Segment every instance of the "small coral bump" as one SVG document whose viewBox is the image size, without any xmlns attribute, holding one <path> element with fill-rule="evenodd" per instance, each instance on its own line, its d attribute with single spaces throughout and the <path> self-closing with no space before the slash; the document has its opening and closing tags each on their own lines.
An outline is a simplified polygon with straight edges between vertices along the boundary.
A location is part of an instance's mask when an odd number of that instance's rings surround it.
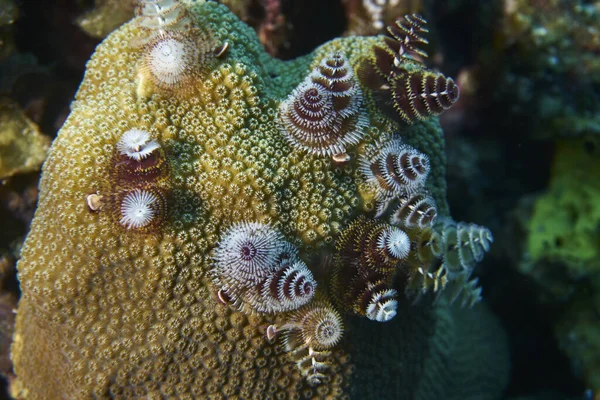
<svg viewBox="0 0 600 400">
<path fill-rule="evenodd" d="M 425 119 L 431 116 L 438 115 L 452 106 L 459 99 L 459 88 L 452 78 L 448 78 L 441 74 L 425 70 L 418 70 L 404 73 L 396 78 L 392 82 L 392 95 L 394 108 L 405 122 L 411 123 L 416 119 Z"/>
<path fill-rule="evenodd" d="M 256 285 L 266 278 L 269 274 L 276 271 L 279 267 L 278 260 L 281 251 L 284 247 L 285 241 L 280 232 L 269 225 L 251 222 L 241 222 L 233 225 L 227 229 L 214 251 L 215 267 L 213 271 L 214 277 L 221 283 L 220 287 L 229 295 L 235 297 L 236 288 L 239 284 L 245 287 L 249 285 Z"/>
<path fill-rule="evenodd" d="M 147 157 L 160 147 L 159 143 L 154 140 L 150 140 L 150 134 L 146 131 L 139 129 L 130 129 L 123 134 L 116 146 L 119 153 L 126 156 L 131 159 L 139 162 Z"/>
<path fill-rule="evenodd" d="M 433 225 L 437 217 L 437 207 L 434 199 L 430 196 L 423 193 L 417 193 L 409 196 L 406 196 L 399 198 L 399 206 L 392 214 L 390 218 L 390 223 L 393 225 L 408 228 L 413 228 L 424 229 Z"/>
<path fill-rule="evenodd" d="M 413 148 L 402 143 L 401 139 L 394 137 L 378 145 L 377 149 L 366 156 L 362 156 L 360 162 L 360 170 L 365 180 L 376 188 L 378 200 L 385 201 L 391 197 L 406 195 L 422 189 L 429 174 L 430 166 L 428 157 L 424 154 Z"/>
<path fill-rule="evenodd" d="M 138 229 L 147 228 L 151 225 L 155 224 L 165 213 L 166 207 L 166 202 L 163 196 L 156 190 L 137 189 L 127 193 L 121 201 L 120 210 L 121 217 L 119 223 L 128 229 Z"/>
<path fill-rule="evenodd" d="M 102 208 L 103 204 L 103 196 L 99 195 L 96 193 L 92 194 L 91 194 L 86 197 L 86 201 L 88 208 L 92 211 L 98 211 Z"/>
<path fill-rule="evenodd" d="M 389 321 L 395 317 L 397 312 L 397 291 L 393 289 L 387 289 L 385 290 L 373 293 L 369 303 L 366 309 L 366 315 L 369 319 L 380 322 L 385 322 Z"/>
<path fill-rule="evenodd" d="M 394 227 L 388 227 L 380 233 L 378 246 L 389 258 L 402 259 L 406 259 L 410 253 L 411 243 L 409 236 L 405 232 L 398 228 Z"/>
</svg>

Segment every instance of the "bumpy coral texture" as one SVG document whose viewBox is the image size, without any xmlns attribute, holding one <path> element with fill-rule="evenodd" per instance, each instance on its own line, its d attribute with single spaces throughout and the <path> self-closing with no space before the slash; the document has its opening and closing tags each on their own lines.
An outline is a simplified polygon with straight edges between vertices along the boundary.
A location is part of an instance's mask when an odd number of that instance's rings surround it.
<svg viewBox="0 0 600 400">
<path fill-rule="evenodd" d="M 212 251 L 227 228 L 236 222 L 249 221 L 272 224 L 299 248 L 301 256 L 312 269 L 320 262 L 311 256 L 332 245 L 335 237 L 358 215 L 374 212 L 375 197 L 359 174 L 357 147 L 347 150 L 352 160 L 344 165 L 291 148 L 277 123 L 277 106 L 325 56 L 342 51 L 354 69 L 381 38 L 348 38 L 331 41 L 305 57 L 287 63 L 271 58 L 264 52 L 253 31 L 222 6 L 209 1 L 189 8 L 194 24 L 210 32 L 215 44 L 229 43 L 228 51 L 218 58 L 181 93 L 164 92 L 139 76 L 143 47 L 134 43 L 145 32 L 133 21 L 106 38 L 90 61 L 71 114 L 53 145 L 43 170 L 38 208 L 18 266 L 23 295 L 19 308 L 13 355 L 18 378 L 12 392 L 23 398 L 59 398 L 64 395 L 76 398 L 285 398 L 342 397 L 347 394 L 353 368 L 343 342 L 331 351 L 328 383 L 311 388 L 277 341 L 266 340 L 265 329 L 272 322 L 261 316 L 245 314 L 217 301 L 217 291 L 210 276 Z M 110 200 L 126 189 L 115 179 L 116 145 L 128 129 L 144 129 L 158 143 L 168 165 L 168 176 L 151 183 L 153 190 L 161 190 L 168 205 L 150 230 L 135 231 L 120 223 L 120 212 Z M 369 92 L 364 91 L 370 126 L 360 146 L 376 143 L 382 135 L 401 130 L 404 141 L 427 155 L 432 166 L 427 185 L 442 215 L 447 215 L 445 196 L 443 137 L 436 118 L 403 127 L 380 114 Z M 85 201 L 91 193 L 103 199 L 100 210 L 91 210 Z M 419 332 L 408 319 L 401 332 Z M 427 334 L 413 338 L 419 346 L 426 347 Z"/>
<path fill-rule="evenodd" d="M 450 307 L 442 301 L 432 307 L 420 303 L 416 305 L 400 303 L 397 317 L 388 323 L 375 325 L 364 319 L 354 321 L 353 327 L 357 333 L 352 338 L 353 344 L 362 350 L 352 357 L 357 366 L 353 379 L 352 398 L 360 399 L 467 400 L 493 400 L 503 398 L 500 393 L 508 380 L 509 352 L 507 336 L 502 333 L 499 321 L 493 316 L 485 305 L 480 303 L 469 309 Z"/>
</svg>

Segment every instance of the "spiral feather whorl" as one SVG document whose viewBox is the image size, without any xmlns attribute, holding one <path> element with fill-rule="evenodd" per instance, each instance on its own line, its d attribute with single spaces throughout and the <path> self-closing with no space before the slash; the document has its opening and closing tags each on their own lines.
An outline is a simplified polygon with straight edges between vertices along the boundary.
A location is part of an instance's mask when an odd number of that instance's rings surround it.
<svg viewBox="0 0 600 400">
<path fill-rule="evenodd" d="M 392 95 L 394 108 L 400 116 L 405 122 L 410 123 L 416 119 L 422 120 L 434 115 L 438 115 L 450 108 L 458 99 L 460 90 L 452 78 L 448 78 L 441 74 L 425 70 L 417 70 L 408 72 L 399 75 L 392 80 Z"/>
<path fill-rule="evenodd" d="M 161 145 L 157 139 L 151 139 L 150 133 L 144 130 L 133 128 L 122 133 L 114 148 L 108 171 L 109 181 L 101 189 L 102 194 L 92 194 L 87 197 L 88 208 L 93 211 L 106 211 L 126 232 L 149 233 L 155 232 L 167 221 L 168 204 L 170 196 L 169 173 L 168 163 Z"/>
<path fill-rule="evenodd" d="M 264 313 L 268 313 L 283 312 L 296 309 L 308 303 L 313 297 L 316 290 L 316 282 L 311 272 L 303 261 L 298 260 L 284 266 L 264 279 L 257 288 L 257 292 L 258 296 L 253 299 L 254 309 L 259 312 Z"/>
<path fill-rule="evenodd" d="M 444 220 L 437 228 L 441 233 L 443 244 L 443 254 L 444 262 L 450 272 L 456 273 L 467 270 L 472 270 L 476 263 L 483 259 L 485 252 L 489 251 L 490 245 L 493 241 L 493 237 L 489 229 L 472 223 L 457 223 L 453 221 Z"/>
<path fill-rule="evenodd" d="M 179 0 L 139 0 L 138 5 L 135 10 L 136 15 L 139 21 L 139 25 L 143 28 L 151 30 L 156 30 L 163 32 L 168 29 L 176 29 L 183 30 L 187 28 L 191 23 L 190 19 L 184 6 L 183 8 Z"/>
<path fill-rule="evenodd" d="M 293 146 L 298 147 L 312 154 L 327 155 L 340 153 L 345 151 L 342 138 L 338 134 L 340 127 L 336 123 L 333 108 L 333 96 L 319 85 L 307 80 L 300 84 L 280 106 L 280 116 L 285 130 L 286 136 Z"/>
<path fill-rule="evenodd" d="M 441 259 L 437 258 L 431 262 L 418 268 L 410 275 L 406 289 L 407 296 L 417 299 L 423 294 L 429 292 L 435 293 L 439 296 L 441 292 L 445 289 L 449 281 L 448 273 Z"/>
<path fill-rule="evenodd" d="M 385 38 L 385 43 L 398 59 L 392 63 L 396 66 L 400 64 L 401 57 L 406 57 L 407 54 L 413 53 L 425 58 L 429 57 L 426 52 L 419 48 L 419 46 L 429 44 L 428 40 L 423 36 L 430 31 L 426 28 L 426 21 L 422 16 L 415 14 L 409 14 L 397 19 L 393 24 L 386 27 L 388 37 Z"/>
<path fill-rule="evenodd" d="M 272 272 L 276 271 L 278 258 L 285 241 L 280 232 L 264 224 L 243 222 L 232 226 L 226 231 L 214 252 L 214 257 L 216 268 L 215 273 L 222 277 L 232 285 L 236 283 L 247 283 L 256 284 L 263 280 Z M 223 289 L 229 292 L 227 284 Z"/>
<path fill-rule="evenodd" d="M 330 349 L 336 345 L 341 339 L 343 334 L 343 325 L 341 317 L 337 311 L 330 307 L 312 307 L 304 311 L 298 312 L 294 319 L 300 328 L 300 333 L 304 344 L 310 347 L 314 350 L 321 351 Z"/>
<path fill-rule="evenodd" d="M 168 167 L 164 151 L 160 145 L 156 140 L 150 138 L 150 133 L 143 130 L 134 128 L 126 131 L 116 145 L 114 159 L 114 168 L 113 172 L 114 178 L 119 184 L 125 185 L 138 183 L 143 180 L 145 183 L 163 181 L 168 175 Z"/>
<path fill-rule="evenodd" d="M 358 117 L 359 108 L 362 101 L 362 94 L 355 80 L 354 73 L 346 57 L 339 53 L 335 53 L 329 57 L 324 58 L 321 62 L 310 74 L 310 78 L 314 83 L 318 83 L 326 90 L 332 94 L 334 110 L 341 118 Z"/>
<path fill-rule="evenodd" d="M 118 213 L 115 218 L 125 229 L 141 232 L 147 232 L 154 231 L 164 221 L 167 211 L 167 200 L 163 191 L 155 187 L 149 187 L 142 189 L 124 190 L 114 194 L 113 207 L 118 208 Z"/>
<path fill-rule="evenodd" d="M 416 193 L 409 196 L 399 198 L 399 205 L 393 212 L 390 218 L 390 224 L 408 229 L 415 228 L 424 229 L 433 225 L 437 217 L 437 207 L 433 198 L 427 194 L 421 193 Z"/>
<path fill-rule="evenodd" d="M 186 7 L 177 0 L 140 0 L 136 12 L 136 22 L 143 32 L 130 43 L 134 47 L 142 47 L 142 55 L 140 59 L 139 66 L 137 94 L 141 97 L 150 95 L 155 91 L 185 97 L 197 87 L 197 81 L 204 76 L 212 67 L 215 59 L 223 54 L 228 47 L 227 43 L 217 44 L 213 38 L 212 32 L 204 27 L 193 24 Z"/>
<path fill-rule="evenodd" d="M 394 316 L 396 291 L 390 293 L 390 287 L 398 271 L 409 257 L 411 244 L 408 235 L 397 227 L 392 227 L 386 224 L 360 217 L 352 223 L 341 234 L 336 244 L 336 251 L 333 270 L 330 281 L 332 292 L 336 294 L 339 307 L 349 312 L 382 322 L 390 319 Z"/>
<path fill-rule="evenodd" d="M 184 31 L 174 30 L 169 30 L 147 38 L 143 48 L 143 53 L 139 69 L 141 78 L 139 91 L 143 89 L 146 79 L 153 83 L 154 87 L 162 91 L 180 95 L 184 95 L 193 90 L 194 82 L 202 77 L 210 68 L 215 58 L 214 50 L 216 46 L 209 32 L 204 29 L 196 28 L 191 28 Z"/>
<path fill-rule="evenodd" d="M 389 83 L 396 75 L 404 73 L 406 64 L 418 64 L 422 66 L 419 60 L 408 57 L 415 54 L 423 58 L 427 58 L 427 53 L 418 47 L 428 44 L 428 40 L 423 36 L 428 32 L 425 19 L 418 15 L 414 14 L 409 14 L 396 20 L 394 23 L 386 27 L 386 36 L 383 37 L 383 46 L 374 46 L 373 51 L 373 57 L 369 62 L 370 65 L 364 65 L 362 73 L 366 73 L 364 77 L 367 84 L 374 89 L 381 89 L 385 82 Z M 374 83 L 379 81 L 379 85 Z"/>
<path fill-rule="evenodd" d="M 482 299 L 481 292 L 482 294 L 482 289 L 478 284 L 478 278 L 470 279 L 470 270 L 456 275 L 453 280 L 449 284 L 449 300 L 451 304 L 453 304 L 460 300 L 460 306 L 470 308 Z"/>
<path fill-rule="evenodd" d="M 344 328 L 341 316 L 326 299 L 323 294 L 319 294 L 313 302 L 293 312 L 285 324 L 279 329 L 284 331 L 283 339 L 284 349 L 296 364 L 301 374 L 312 387 L 327 381 L 332 378 L 327 374 L 330 367 L 329 358 L 331 354 L 330 350 L 340 342 L 344 332 Z"/>
<path fill-rule="evenodd" d="M 412 147 L 405 144 L 398 137 L 392 137 L 382 143 L 366 155 L 361 157 L 360 164 L 360 170 L 367 183 L 375 187 L 377 200 L 383 200 L 399 196 L 409 195 L 421 190 L 424 186 L 430 170 L 430 164 L 427 156 Z"/>
<path fill-rule="evenodd" d="M 409 125 L 416 119 L 425 119 L 431 116 L 438 115 L 449 108 L 459 99 L 459 88 L 452 79 L 426 69 L 422 63 L 410 56 L 416 55 L 426 59 L 427 55 L 419 46 L 428 43 L 423 35 L 429 31 L 425 27 L 426 21 L 418 15 L 406 15 L 403 19 L 399 19 L 392 25 L 387 27 L 387 35 L 383 39 L 383 45 L 374 46 L 371 58 L 365 60 L 359 69 L 359 77 L 363 83 L 374 91 L 382 109 L 394 117 L 398 117 Z"/>
<path fill-rule="evenodd" d="M 384 223 L 362 217 L 359 217 L 348 226 L 340 235 L 336 243 L 336 258 L 345 264 L 357 264 L 359 268 L 370 271 L 376 271 L 385 274 L 393 274 L 408 255 L 410 248 L 410 241 L 404 232 L 397 228 Z"/>
<path fill-rule="evenodd" d="M 397 291 L 393 289 L 387 289 L 378 292 L 374 292 L 366 309 L 366 314 L 367 318 L 380 322 L 388 322 L 396 316 L 398 303 L 397 298 Z"/>
<path fill-rule="evenodd" d="M 442 219 L 433 226 L 420 230 L 414 243 L 415 255 L 409 261 L 411 272 L 407 289 L 409 294 L 418 294 L 430 291 L 437 292 L 449 298 L 450 302 L 454 303 L 457 299 L 462 298 L 462 306 L 471 306 L 481 299 L 481 289 L 478 285 L 477 279 L 470 279 L 475 265 L 482 260 L 485 252 L 489 250 L 493 238 L 491 232 L 486 228 L 471 223 L 455 222 L 449 219 Z"/>
<path fill-rule="evenodd" d="M 311 300 L 316 290 L 316 281 L 305 263 L 297 258 L 297 249 L 284 239 L 283 235 L 276 229 L 266 224 L 242 222 L 231 226 L 224 234 L 214 252 L 214 267 L 212 274 L 215 285 L 228 296 L 236 307 L 243 311 L 259 313 L 270 313 L 290 311 L 299 308 Z"/>
<path fill-rule="evenodd" d="M 429 265 L 433 260 L 441 257 L 443 253 L 442 238 L 438 232 L 430 227 L 427 227 L 423 229 L 419 229 L 415 235 L 416 239 L 414 243 L 415 245 L 415 251 L 414 253 L 417 261 L 422 265 Z"/>
<path fill-rule="evenodd" d="M 366 119 L 361 111 L 362 95 L 351 67 L 346 57 L 339 53 L 335 53 L 329 57 L 326 57 L 294 90 L 279 106 L 281 129 L 284 135 L 293 146 L 315 155 L 339 156 L 346 153 L 346 147 L 357 144 L 363 135 L 367 125 Z"/>
</svg>

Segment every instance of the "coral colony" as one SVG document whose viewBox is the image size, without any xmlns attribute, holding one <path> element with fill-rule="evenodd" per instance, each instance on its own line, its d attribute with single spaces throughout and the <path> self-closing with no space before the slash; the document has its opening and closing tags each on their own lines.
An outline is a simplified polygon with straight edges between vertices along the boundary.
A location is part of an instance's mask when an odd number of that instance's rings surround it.
<svg viewBox="0 0 600 400">
<path fill-rule="evenodd" d="M 192 6 L 173 0 L 142 0 L 125 39 L 107 39 L 107 43 L 123 40 L 129 67 L 134 78 L 111 72 L 121 100 L 100 110 L 129 119 L 110 116 L 99 126 L 111 135 L 102 151 L 83 159 L 92 166 L 74 187 L 87 191 L 67 200 L 85 204 L 85 212 L 64 221 L 89 226 L 90 245 L 73 249 L 78 277 L 53 284 L 55 289 L 76 282 L 78 297 L 92 296 L 87 304 L 72 303 L 68 296 L 47 302 L 57 309 L 55 320 L 67 323 L 95 307 L 109 307 L 114 325 L 134 315 L 145 315 L 128 340 L 105 339 L 127 335 L 127 324 L 106 328 L 80 320 L 75 327 L 90 350 L 62 350 L 81 378 L 77 390 L 124 393 L 134 380 L 152 379 L 156 392 L 187 393 L 185 388 L 172 389 L 169 379 L 184 379 L 185 373 L 171 374 L 171 365 L 198 371 L 191 390 L 216 390 L 208 382 L 222 364 L 251 371 L 244 360 L 254 361 L 256 348 L 273 342 L 311 388 L 339 386 L 340 355 L 345 320 L 350 314 L 382 324 L 397 318 L 398 304 L 445 296 L 469 306 L 480 300 L 480 289 L 470 275 L 493 241 L 490 231 L 474 224 L 458 223 L 440 215 L 429 182 L 434 163 L 426 148 L 416 148 L 404 142 L 403 128 L 443 112 L 457 100 L 459 91 L 453 80 L 424 67 L 425 19 L 409 14 L 388 28 L 386 36 L 366 39 L 360 50 L 345 51 L 341 45 L 325 47 L 293 84 L 272 89 L 286 91 L 265 100 L 265 89 L 249 61 L 250 55 L 270 66 L 257 49 L 247 57 L 239 33 L 227 40 L 210 25 L 195 22 L 203 12 L 226 13 L 217 4 L 197 2 Z M 33 300 L 45 295 L 35 287 L 53 279 L 52 259 L 43 274 L 34 273 L 38 251 L 32 244 L 42 224 L 34 224 L 19 267 L 24 296 L 19 314 L 32 319 Z M 104 301 L 91 288 L 103 287 L 108 292 L 124 277 L 103 283 L 102 273 L 133 273 L 128 284 L 139 289 Z M 130 371 L 110 379 L 120 362 L 109 349 L 94 357 L 95 348 L 113 340 L 135 361 Z M 226 390 L 249 397 L 256 379 L 239 375 Z M 36 345 L 25 342 L 17 344 L 16 368 L 26 388 L 28 373 L 19 348 Z M 89 71 L 78 96 L 90 95 L 92 85 L 104 85 L 101 78 Z M 56 143 L 44 173 L 52 177 L 63 145 Z M 394 133 L 373 127 L 373 112 L 397 128 Z M 40 209 L 46 205 L 45 193 L 67 193 L 49 188 L 53 177 L 43 180 Z M 249 338 L 243 358 L 234 358 L 245 337 Z M 62 137 L 76 137 L 69 121 Z M 123 316 L 114 306 L 122 302 L 130 308 Z M 79 100 L 73 112 L 82 112 L 86 100 Z M 224 316 L 204 317 L 217 307 Z M 152 361 L 175 354 L 171 361 Z M 91 61 L 92 72 L 103 61 Z M 88 184 L 85 176 L 101 177 Z M 89 376 L 98 376 L 99 382 L 88 382 Z M 278 365 L 277 353 L 268 358 Z M 205 348 L 211 342 L 218 352 Z"/>
</svg>

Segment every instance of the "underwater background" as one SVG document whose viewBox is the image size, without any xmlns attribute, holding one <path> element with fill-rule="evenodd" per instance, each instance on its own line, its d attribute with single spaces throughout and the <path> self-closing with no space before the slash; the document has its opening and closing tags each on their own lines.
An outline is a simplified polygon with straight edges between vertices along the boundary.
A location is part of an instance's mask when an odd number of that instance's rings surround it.
<svg viewBox="0 0 600 400">
<path fill-rule="evenodd" d="M 303 0 L 219 1 L 253 29 L 268 54 L 283 60 L 293 60 L 338 37 L 381 35 L 399 18 L 415 12 L 427 20 L 426 68 L 455 80 L 461 95 L 438 119 L 445 135 L 445 171 L 446 201 L 454 221 L 468 221 L 489 229 L 495 239 L 488 254 L 472 271 L 482 289 L 483 303 L 452 316 L 444 315 L 436 329 L 453 330 L 453 337 L 438 345 L 448 352 L 448 360 L 485 370 L 477 382 L 455 370 L 428 368 L 425 361 L 397 381 L 408 382 L 422 375 L 445 388 L 420 388 L 401 397 L 402 389 L 390 389 L 388 398 L 517 399 L 600 399 L 600 1 L 552 0 Z M 69 114 L 88 62 L 98 43 L 134 16 L 135 0 L 50 0 L 46 1 L 0 0 L 0 222 L 0 369 L 3 397 L 37 398 L 17 383 L 10 354 L 15 328 L 15 311 L 21 294 L 15 267 L 36 208 L 41 167 L 51 143 Z M 435 352 L 416 339 L 400 343 L 376 338 L 383 332 L 371 321 L 355 321 L 351 358 L 360 365 L 350 375 L 359 388 L 350 390 L 351 398 L 386 398 L 386 381 L 403 368 L 375 361 L 371 355 Z M 399 305 L 396 318 L 422 325 L 430 311 L 410 304 Z M 272 89 L 282 99 L 299 82 Z M 336 394 L 315 392 L 302 396 L 337 398 Z M 435 198 L 442 210 L 445 200 Z M 344 356 L 335 353 L 340 365 Z M 485 352 L 487 339 L 493 344 Z M 432 179 L 443 179 L 432 172 Z"/>
</svg>

